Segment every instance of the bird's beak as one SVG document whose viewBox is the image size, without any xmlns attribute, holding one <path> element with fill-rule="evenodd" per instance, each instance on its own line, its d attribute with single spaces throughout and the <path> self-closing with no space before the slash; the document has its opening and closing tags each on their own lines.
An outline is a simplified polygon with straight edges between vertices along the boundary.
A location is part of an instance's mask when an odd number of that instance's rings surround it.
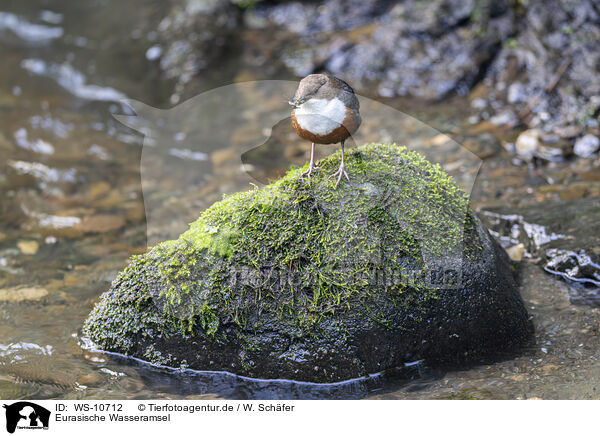
<svg viewBox="0 0 600 436">
<path fill-rule="evenodd" d="M 294 107 L 297 108 L 305 102 L 306 101 L 302 98 L 299 97 L 292 101 L 289 101 L 289 104 Z"/>
</svg>

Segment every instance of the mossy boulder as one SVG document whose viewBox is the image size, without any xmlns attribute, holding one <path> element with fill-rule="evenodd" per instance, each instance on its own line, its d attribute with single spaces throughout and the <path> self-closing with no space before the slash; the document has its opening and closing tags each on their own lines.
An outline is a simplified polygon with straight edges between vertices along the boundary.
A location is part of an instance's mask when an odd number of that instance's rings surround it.
<svg viewBox="0 0 600 436">
<path fill-rule="evenodd" d="M 302 169 L 291 170 L 285 177 L 267 186 L 228 196 L 208 209 L 176 240 L 164 242 L 133 258 L 92 311 L 83 330 L 100 348 L 171 366 L 185 366 L 200 370 L 225 370 L 242 375 L 261 378 L 283 378 L 321 382 L 337 381 L 380 371 L 416 360 L 456 363 L 517 348 L 530 338 L 532 331 L 506 255 L 469 209 L 467 196 L 455 186 L 448 175 L 416 153 L 394 145 L 369 144 L 347 151 L 346 168 L 352 180 L 334 189 L 334 179 L 327 178 L 340 164 L 340 152 L 325 159 L 309 181 L 299 178 Z"/>
</svg>

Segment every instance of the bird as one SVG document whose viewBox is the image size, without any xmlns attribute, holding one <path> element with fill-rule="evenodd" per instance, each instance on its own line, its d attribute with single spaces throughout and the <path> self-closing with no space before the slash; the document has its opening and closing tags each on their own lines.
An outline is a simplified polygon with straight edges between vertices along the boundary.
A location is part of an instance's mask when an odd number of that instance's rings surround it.
<svg viewBox="0 0 600 436">
<path fill-rule="evenodd" d="M 344 163 L 344 142 L 357 131 L 362 121 L 359 111 L 359 101 L 352 87 L 342 80 L 329 74 L 310 74 L 301 80 L 292 100 L 288 103 L 293 106 L 291 117 L 293 126 L 297 134 L 302 138 L 312 142 L 310 161 L 308 169 L 301 174 L 301 178 L 310 177 L 313 171 L 318 165 L 314 160 L 314 154 L 315 144 L 328 144 L 341 143 L 341 162 L 338 170 L 328 177 L 338 177 L 334 188 L 336 190 L 343 176 L 350 182 Z"/>
</svg>

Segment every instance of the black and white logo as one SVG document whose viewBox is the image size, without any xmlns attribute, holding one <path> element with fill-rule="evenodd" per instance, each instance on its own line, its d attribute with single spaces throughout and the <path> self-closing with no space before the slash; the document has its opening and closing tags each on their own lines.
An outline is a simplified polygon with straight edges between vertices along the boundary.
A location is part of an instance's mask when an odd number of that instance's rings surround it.
<svg viewBox="0 0 600 436">
<path fill-rule="evenodd" d="M 34 403 L 25 401 L 21 401 L 8 405 L 4 405 L 6 417 L 6 430 L 10 433 L 14 433 L 16 429 L 48 429 L 51 412 L 45 408 Z"/>
</svg>

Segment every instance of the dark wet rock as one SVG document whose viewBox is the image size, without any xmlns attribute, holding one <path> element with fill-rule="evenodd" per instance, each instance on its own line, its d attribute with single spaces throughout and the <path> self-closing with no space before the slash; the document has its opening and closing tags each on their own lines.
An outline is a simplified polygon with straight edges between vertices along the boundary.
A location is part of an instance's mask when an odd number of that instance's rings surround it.
<svg viewBox="0 0 600 436">
<path fill-rule="evenodd" d="M 361 90 L 371 90 L 382 96 L 413 96 L 429 99 L 440 99 L 452 93 L 465 92 L 485 74 L 486 67 L 500 48 L 501 42 L 512 33 L 512 14 L 505 2 L 462 2 L 450 0 L 422 1 L 415 0 L 398 4 L 388 1 L 354 1 L 331 0 L 321 3 L 289 3 L 264 8 L 263 13 L 276 24 L 284 26 L 299 36 L 284 51 L 284 61 L 297 75 L 302 76 L 323 68 L 346 79 Z"/>
<path fill-rule="evenodd" d="M 349 81 L 357 90 L 385 97 L 401 95 L 436 100 L 456 93 L 465 94 L 482 82 L 487 92 L 478 99 L 485 103 L 485 116 L 497 125 L 525 123 L 529 127 L 542 127 L 549 132 L 580 125 L 586 129 L 597 128 L 600 108 L 600 52 L 596 49 L 600 36 L 600 13 L 594 0 L 532 0 L 525 3 L 509 1 L 410 0 L 399 2 L 388 0 L 352 0 L 241 2 L 229 0 L 177 0 L 158 28 L 158 41 L 151 54 L 158 59 L 167 76 L 177 79 L 176 93 L 181 94 L 195 75 L 202 71 L 205 77 L 213 69 L 224 75 L 223 61 L 237 56 L 235 68 L 254 78 L 285 77 L 291 72 L 300 77 L 318 71 L 327 70 Z"/>
<path fill-rule="evenodd" d="M 492 64 L 484 83 L 493 89 L 487 99 L 494 102 L 498 112 L 507 110 L 515 114 L 525 110 L 523 121 L 531 127 L 544 125 L 546 129 L 553 130 L 577 124 L 593 128 L 598 125 L 598 112 L 600 108 L 600 53 L 597 48 L 600 37 L 600 12 L 596 0 L 550 0 L 530 0 L 518 9 L 517 32 L 513 38 L 505 42 L 501 51 Z"/>
<path fill-rule="evenodd" d="M 576 252 L 566 250 L 550 249 L 547 253 L 548 261 L 544 268 L 548 272 L 559 275 L 570 281 L 582 284 L 589 284 L 600 289 L 600 259 L 598 255 L 589 255 L 583 250 Z"/>
<path fill-rule="evenodd" d="M 153 58 L 160 58 L 160 65 L 169 77 L 176 77 L 180 85 L 177 92 L 197 73 L 218 65 L 236 47 L 242 67 L 261 77 L 282 76 L 281 65 L 299 77 L 325 69 L 348 80 L 361 91 L 370 91 L 381 96 L 412 96 L 429 99 L 439 99 L 453 93 L 465 93 L 483 77 L 502 44 L 514 32 L 513 13 L 507 1 L 412 0 L 400 3 L 388 0 L 329 0 L 318 2 L 257 2 L 252 8 L 243 8 L 241 3 L 224 0 L 179 0 L 158 28 L 158 45 L 150 52 Z"/>
<path fill-rule="evenodd" d="M 574 302 L 600 305 L 600 206 L 597 198 L 582 198 L 574 200 L 554 202 L 514 209 L 503 207 L 481 211 L 480 216 L 491 232 L 497 236 L 504 246 L 508 247 L 521 243 L 525 245 L 526 251 L 525 256 L 539 261 L 542 267 L 548 272 L 564 278 L 574 286 L 571 297 Z"/>
<path fill-rule="evenodd" d="M 150 54 L 153 59 L 159 59 L 161 69 L 165 72 L 166 77 L 177 79 L 177 86 L 181 87 L 190 81 L 193 76 L 210 67 L 215 67 L 236 43 L 241 18 L 240 9 L 228 0 L 183 0 L 176 2 L 167 16 L 159 23 L 157 31 L 157 45 L 153 46 Z"/>
<path fill-rule="evenodd" d="M 366 1 L 352 0 L 348 1 L 335 0 L 323 2 L 284 2 L 273 5 L 260 5 L 256 14 L 264 16 L 269 20 L 278 25 L 284 27 L 297 34 L 305 36 L 326 32 L 349 30 L 365 25 L 380 17 L 389 10 L 394 3 L 388 0 L 374 0 Z"/>
<path fill-rule="evenodd" d="M 414 360 L 460 363 L 484 356 L 514 350 L 531 337 L 531 326 L 510 269 L 509 258 L 470 211 L 466 197 L 439 168 L 428 163 L 419 155 L 396 146 L 367 145 L 349 150 L 346 167 L 352 181 L 333 190 L 334 180 L 327 177 L 340 163 L 339 152 L 324 160 L 310 182 L 298 178 L 302 168 L 263 188 L 228 196 L 212 206 L 176 240 L 161 243 L 145 254 L 133 257 L 131 263 L 117 278 L 86 320 L 83 331 L 102 349 L 130 355 L 162 365 L 191 367 L 200 370 L 225 370 L 245 376 L 326 382 L 347 379 L 392 368 Z"/>
</svg>

